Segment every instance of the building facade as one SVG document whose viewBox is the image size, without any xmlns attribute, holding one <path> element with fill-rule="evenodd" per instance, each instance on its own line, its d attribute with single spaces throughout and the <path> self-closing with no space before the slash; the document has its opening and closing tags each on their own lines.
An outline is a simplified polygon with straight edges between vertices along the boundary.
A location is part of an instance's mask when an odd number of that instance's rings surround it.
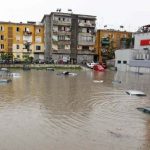
<svg viewBox="0 0 150 150">
<path fill-rule="evenodd" d="M 99 61 L 102 62 L 102 59 L 110 59 L 114 58 L 114 51 L 118 49 L 123 49 L 132 47 L 132 32 L 121 31 L 112 29 L 99 29 L 101 30 L 97 30 L 96 41 L 96 51 L 99 57 Z"/>
<path fill-rule="evenodd" d="M 117 50 L 115 56 L 116 56 L 115 61 L 115 65 L 117 68 L 117 70 L 124 71 L 131 71 L 141 73 L 150 73 L 150 25 L 145 25 L 147 26 L 143 26 L 135 33 L 134 34 L 134 49 L 122 50 Z"/>
<path fill-rule="evenodd" d="M 4 22 L 0 22 L 0 52 L 3 53 L 11 53 L 13 54 L 13 58 L 14 60 L 16 59 L 23 60 L 25 55 L 29 55 L 29 57 L 34 57 L 32 58 L 37 59 L 39 58 L 44 59 L 44 27 L 41 23 L 39 24 L 34 23 L 36 22 L 20 23 Z"/>
<path fill-rule="evenodd" d="M 134 33 L 135 42 L 134 43 L 134 49 L 142 49 L 140 50 L 146 49 L 144 50 L 149 49 L 150 51 L 150 25 L 147 25 L 143 26 L 140 28 L 139 29 L 136 33 Z"/>
<path fill-rule="evenodd" d="M 42 22 L 44 25 L 45 30 L 44 34 L 45 48 L 45 59 L 51 59 L 51 58 L 55 60 L 71 61 L 73 63 L 80 63 L 85 60 L 90 61 L 92 61 L 94 57 L 95 53 L 94 44 L 95 46 L 95 25 L 96 17 L 94 16 L 87 15 L 83 15 L 68 13 L 57 12 L 53 12 L 49 15 L 45 15 L 42 20 Z"/>
</svg>

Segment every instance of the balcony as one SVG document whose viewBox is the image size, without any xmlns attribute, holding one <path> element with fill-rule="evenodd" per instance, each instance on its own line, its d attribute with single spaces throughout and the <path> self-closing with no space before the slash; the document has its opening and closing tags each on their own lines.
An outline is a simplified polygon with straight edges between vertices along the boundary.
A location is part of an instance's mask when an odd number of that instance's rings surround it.
<svg viewBox="0 0 150 150">
<path fill-rule="evenodd" d="M 79 26 L 82 27 L 90 27 L 94 28 L 95 27 L 95 23 L 85 22 L 87 23 L 79 22 Z"/>
<path fill-rule="evenodd" d="M 130 60 L 129 65 L 131 67 L 139 67 L 150 68 L 150 60 Z"/>
<path fill-rule="evenodd" d="M 68 40 L 61 40 L 63 41 L 58 41 L 58 44 L 70 45 L 71 43 L 71 41 L 70 40 L 66 41 Z"/>
<path fill-rule="evenodd" d="M 95 50 L 83 49 L 82 50 L 78 50 L 78 54 L 91 54 L 91 55 L 95 54 Z"/>
<path fill-rule="evenodd" d="M 53 34 L 56 35 L 71 35 L 71 32 L 69 31 L 53 31 Z"/>
<path fill-rule="evenodd" d="M 40 53 L 41 54 L 45 52 L 42 50 L 35 50 L 34 52 L 35 54 L 39 54 Z"/>
<path fill-rule="evenodd" d="M 79 40 L 78 43 L 78 45 L 85 45 L 90 46 L 91 45 L 95 45 L 95 41 L 83 41 Z"/>
<path fill-rule="evenodd" d="M 29 55 L 32 51 L 33 50 L 28 51 L 27 49 L 23 49 L 23 53 L 29 53 Z"/>
<path fill-rule="evenodd" d="M 53 50 L 53 53 L 64 54 L 70 54 L 71 52 L 71 50 L 69 49 L 59 49 L 57 50 Z"/>
<path fill-rule="evenodd" d="M 32 32 L 28 31 L 23 31 L 23 35 L 27 36 L 31 36 L 32 34 Z"/>
<path fill-rule="evenodd" d="M 71 26 L 71 22 L 61 21 L 57 21 L 59 20 L 55 21 L 57 20 L 53 20 L 53 24 L 56 25 Z"/>
</svg>

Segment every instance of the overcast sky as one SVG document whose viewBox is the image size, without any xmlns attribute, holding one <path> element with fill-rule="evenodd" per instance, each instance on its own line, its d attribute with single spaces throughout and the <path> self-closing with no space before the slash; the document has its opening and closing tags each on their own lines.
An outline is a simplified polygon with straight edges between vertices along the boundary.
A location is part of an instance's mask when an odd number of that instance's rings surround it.
<svg viewBox="0 0 150 150">
<path fill-rule="evenodd" d="M 110 28 L 119 29 L 119 26 L 122 25 L 124 26 L 124 29 L 131 31 L 135 31 L 141 26 L 146 24 L 150 24 L 150 0 L 123 0 L 125 1 L 119 0 L 3 0 L 5 1 L 1 1 L 0 16 L 0 21 L 22 22 L 33 21 L 41 21 L 42 17 L 46 14 L 50 14 L 50 12 L 54 11 L 58 8 L 62 8 L 62 12 L 67 12 L 68 8 L 73 10 L 73 13 L 85 14 L 89 15 L 93 15 L 97 16 L 97 28 L 103 28 L 104 25 L 107 25 L 109 29 Z"/>
</svg>

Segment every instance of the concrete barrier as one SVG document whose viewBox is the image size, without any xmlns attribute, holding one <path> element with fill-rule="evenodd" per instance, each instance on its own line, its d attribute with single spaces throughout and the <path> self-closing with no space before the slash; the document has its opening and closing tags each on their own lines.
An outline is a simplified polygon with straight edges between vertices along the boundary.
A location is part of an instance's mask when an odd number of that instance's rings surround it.
<svg viewBox="0 0 150 150">
<path fill-rule="evenodd" d="M 64 69 L 62 68 L 66 69 L 68 68 L 69 69 L 81 69 L 80 65 L 65 64 L 28 64 L 28 65 L 31 69 L 44 68 L 42 69 L 47 68 L 61 68 Z M 0 67 L 3 68 L 3 67 L 8 68 L 23 68 L 23 65 L 25 64 L 1 64 Z"/>
</svg>

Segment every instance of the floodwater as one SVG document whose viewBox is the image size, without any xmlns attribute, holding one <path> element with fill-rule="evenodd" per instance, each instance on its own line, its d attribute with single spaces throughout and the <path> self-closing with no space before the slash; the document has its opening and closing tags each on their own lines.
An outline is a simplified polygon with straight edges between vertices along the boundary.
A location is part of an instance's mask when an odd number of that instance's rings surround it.
<svg viewBox="0 0 150 150">
<path fill-rule="evenodd" d="M 30 71 L 16 71 L 21 74 L 21 78 L 14 78 L 12 82 L 7 84 L 0 84 L 0 150 L 150 150 L 150 115 L 139 111 L 135 108 L 139 107 L 150 106 L 150 75 L 140 75 L 133 73 L 114 72 L 109 70 L 103 73 L 97 73 L 90 70 L 88 71 L 77 71 L 78 75 L 76 76 L 57 76 L 58 71 L 32 70 Z M 148 95 L 145 97 L 129 96 L 124 92 L 129 89 L 142 90 Z M 123 81 L 120 83 L 112 83 L 113 80 L 118 80 Z M 103 82 L 92 82 L 95 80 L 103 80 Z"/>
</svg>

